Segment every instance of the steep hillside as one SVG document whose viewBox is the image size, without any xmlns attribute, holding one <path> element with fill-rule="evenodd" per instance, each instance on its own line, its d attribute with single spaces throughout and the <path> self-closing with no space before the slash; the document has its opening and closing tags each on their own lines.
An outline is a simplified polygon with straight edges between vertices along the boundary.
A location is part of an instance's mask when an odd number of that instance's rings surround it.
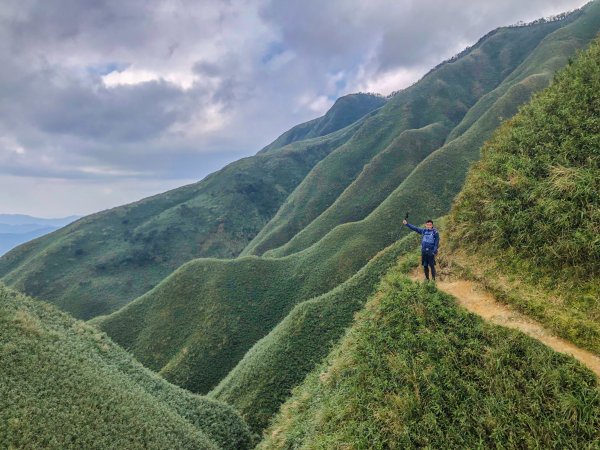
<svg viewBox="0 0 600 450">
<path fill-rule="evenodd" d="M 364 116 L 385 104 L 386 100 L 384 97 L 370 94 L 359 93 L 357 94 L 352 94 L 339 98 L 325 115 L 311 121 L 296 126 L 286 132 L 280 136 L 272 143 L 262 149 L 259 153 L 268 153 L 294 142 L 327 135 L 333 132 L 341 129 L 355 122 Z"/>
<path fill-rule="evenodd" d="M 264 338 L 257 342 L 244 356 L 240 362 L 214 390 L 210 392 L 209 396 L 226 402 L 236 408 L 255 432 L 259 433 L 268 425 L 269 421 L 289 395 L 292 388 L 302 382 L 305 377 L 327 354 L 351 324 L 355 313 L 362 308 L 388 269 L 396 264 L 396 260 L 417 246 L 417 240 L 409 235 L 383 250 L 355 275 L 329 292 L 299 304 Z"/>
<path fill-rule="evenodd" d="M 487 324 L 476 316 L 458 308 L 453 298 L 436 290 L 434 286 L 412 283 L 397 268 L 386 276 L 378 293 L 373 296 L 350 330 L 333 352 L 294 392 L 266 433 L 260 449 L 373 448 L 595 448 L 600 445 L 600 391 L 596 377 L 572 358 L 557 353 L 521 333 Z"/>
<path fill-rule="evenodd" d="M 97 330 L 58 311 L 55 307 L 26 297 L 0 285 L 0 401 L 0 448 L 99 448 L 144 448 L 237 449 L 250 447 L 250 435 L 244 421 L 227 405 L 195 395 L 167 383 L 132 359 L 128 354 Z"/>
<path fill-rule="evenodd" d="M 168 379 L 199 392 L 206 392 L 218 383 L 243 356 L 257 340 L 266 335 L 296 304 L 327 292 L 352 276 L 376 254 L 407 232 L 399 226 L 406 210 L 410 210 L 416 222 L 448 212 L 453 198 L 461 189 L 469 164 L 478 158 L 480 145 L 489 137 L 501 118 L 512 116 L 520 104 L 529 99 L 531 93 L 547 85 L 553 76 L 553 70 L 566 63 L 574 48 L 586 44 L 600 27 L 600 3 L 596 2 L 581 17 L 544 39 L 510 77 L 510 83 L 501 85 L 490 94 L 491 106 L 462 134 L 429 156 L 370 214 L 363 220 L 337 226 L 317 243 L 302 251 L 280 259 L 248 257 L 232 261 L 198 260 L 186 265 L 151 292 L 120 311 L 96 322 L 119 342 L 131 349 L 138 358 L 164 374 Z"/>
<path fill-rule="evenodd" d="M 335 106 L 333 117 L 342 117 L 346 120 L 325 116 L 322 126 L 333 132 L 326 136 L 290 143 L 285 147 L 234 162 L 198 183 L 177 189 L 131 204 L 88 216 L 61 230 L 19 247 L 0 259 L 0 276 L 4 282 L 30 295 L 46 299 L 79 318 L 88 318 L 114 310 L 146 292 L 183 263 L 197 257 L 235 257 L 272 216 L 294 188 L 317 162 L 349 139 L 356 130 L 351 126 L 337 132 L 334 126 L 341 126 L 354 117 L 380 105 L 383 100 L 379 97 L 362 94 L 355 100 L 350 97 Z"/>
<path fill-rule="evenodd" d="M 536 317 L 560 334 L 576 343 L 600 354 L 600 246 L 600 39 L 596 41 L 556 77 L 551 87 L 538 95 L 511 120 L 506 122 L 484 147 L 482 159 L 473 167 L 450 215 L 449 236 L 455 252 L 455 262 L 473 268 L 471 276 L 477 277 L 525 312 Z"/>
<path fill-rule="evenodd" d="M 321 160 L 289 197 L 274 217 L 260 232 L 241 254 L 259 254 L 288 243 L 282 248 L 268 254 L 272 256 L 283 256 L 303 249 L 317 241 L 338 224 L 362 219 L 387 197 L 406 177 L 424 157 L 442 146 L 452 131 L 481 99 L 499 86 L 534 50 L 546 36 L 579 15 L 575 14 L 568 19 L 526 27 L 502 28 L 490 33 L 461 57 L 440 66 L 414 85 L 394 96 L 377 114 L 365 119 L 362 127 L 345 145 Z M 478 108 L 478 118 L 493 105 L 488 102 L 485 108 Z"/>
</svg>

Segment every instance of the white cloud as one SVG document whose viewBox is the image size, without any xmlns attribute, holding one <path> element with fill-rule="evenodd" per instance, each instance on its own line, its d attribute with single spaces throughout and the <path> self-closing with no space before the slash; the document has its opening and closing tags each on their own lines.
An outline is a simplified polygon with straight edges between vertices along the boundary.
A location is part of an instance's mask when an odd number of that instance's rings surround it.
<svg viewBox="0 0 600 450">
<path fill-rule="evenodd" d="M 410 69 L 401 68 L 363 78 L 361 82 L 356 87 L 356 91 L 367 92 L 376 92 L 384 95 L 388 95 L 396 91 L 406 88 L 426 74 L 428 69 L 418 67 Z"/>
</svg>

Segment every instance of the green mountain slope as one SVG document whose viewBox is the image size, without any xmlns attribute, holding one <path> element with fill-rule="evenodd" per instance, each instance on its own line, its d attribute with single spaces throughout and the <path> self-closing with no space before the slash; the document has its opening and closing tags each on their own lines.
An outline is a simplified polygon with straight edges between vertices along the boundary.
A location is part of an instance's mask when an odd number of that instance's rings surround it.
<svg viewBox="0 0 600 450">
<path fill-rule="evenodd" d="M 371 94 L 359 93 L 357 94 L 352 94 L 339 98 L 325 115 L 294 127 L 280 136 L 272 143 L 262 149 L 259 153 L 268 153 L 294 142 L 327 135 L 333 132 L 341 129 L 355 122 L 367 114 L 382 106 L 386 103 L 386 99 L 380 96 Z"/>
<path fill-rule="evenodd" d="M 363 307 L 368 297 L 373 293 L 381 278 L 396 262 L 398 258 L 417 246 L 417 242 L 414 237 L 409 235 L 383 250 L 355 275 L 329 292 L 299 304 L 266 336 L 255 344 L 244 356 L 240 362 L 209 395 L 233 406 L 239 411 L 255 432 L 259 433 L 268 425 L 269 421 L 289 395 L 291 388 L 301 383 L 305 376 L 322 360 L 351 324 L 355 313 Z"/>
<path fill-rule="evenodd" d="M 484 148 L 481 161 L 474 166 L 450 215 L 449 234 L 453 247 L 473 259 L 482 260 L 480 268 L 498 274 L 489 281 L 497 291 L 512 292 L 507 299 L 572 341 L 600 354 L 600 308 L 597 300 L 600 294 L 600 40 L 596 40 L 588 49 L 558 75 L 550 88 L 538 95 L 511 120 L 504 124 Z M 500 274 L 506 279 L 499 283 Z M 483 272 L 477 276 L 486 278 Z"/>
<path fill-rule="evenodd" d="M 250 447 L 250 436 L 247 426 L 231 407 L 219 402 L 195 395 L 169 384 L 139 364 L 128 354 L 97 330 L 58 311 L 55 307 L 26 297 L 0 285 L 0 398 L 0 448 L 98 448 L 142 448 L 237 449 Z"/>
<path fill-rule="evenodd" d="M 299 386 L 265 434 L 260 449 L 374 448 L 595 448 L 600 445 L 600 391 L 596 377 L 572 358 L 554 352 L 538 342 L 518 332 L 484 323 L 480 318 L 457 307 L 453 298 L 436 290 L 432 285 L 418 285 L 409 281 L 396 269 L 386 276 L 379 291 L 369 302 L 343 340 L 323 363 Z"/>
<path fill-rule="evenodd" d="M 300 251 L 316 242 L 339 224 L 360 220 L 387 197 L 414 169 L 422 160 L 435 150 L 442 146 L 447 136 L 449 129 L 440 123 L 435 123 L 419 129 L 406 130 L 399 134 L 387 147 L 374 157 L 364 166 L 357 177 L 337 198 L 334 203 L 292 238 L 289 242 L 278 248 L 266 252 L 265 256 L 283 256 Z"/>
<path fill-rule="evenodd" d="M 258 339 L 264 336 L 299 303 L 327 292 L 352 276 L 375 255 L 407 232 L 398 226 L 408 208 L 417 221 L 442 215 L 448 211 L 453 198 L 461 189 L 469 164 L 479 157 L 479 148 L 503 117 L 509 117 L 536 90 L 547 85 L 553 74 L 545 63 L 539 68 L 536 63 L 543 53 L 552 58 L 554 67 L 565 64 L 575 45 L 584 45 L 588 42 L 583 38 L 582 25 L 593 21 L 597 31 L 600 27 L 599 3 L 593 3 L 597 8 L 587 8 L 585 15 L 565 27 L 568 31 L 549 35 L 517 69 L 519 74 L 507 87 L 499 86 L 495 102 L 467 131 L 429 156 L 365 219 L 337 226 L 317 243 L 303 251 L 280 259 L 248 257 L 231 261 L 197 260 L 183 267 L 155 289 L 120 311 L 97 321 L 116 341 L 131 349 L 140 360 L 158 370 L 170 380 L 199 392 L 206 392 L 228 373 Z M 274 380 L 283 385 L 286 380 Z"/>
<path fill-rule="evenodd" d="M 349 245 L 341 247 L 334 245 L 282 259 L 245 257 L 232 260 L 198 259 L 185 264 L 152 290 L 111 315 L 96 318 L 92 322 L 106 332 L 117 342 L 129 350 L 145 365 L 155 370 L 172 382 L 196 392 L 207 393 L 236 365 L 255 342 L 264 336 L 284 318 L 297 303 L 327 292 L 346 280 L 368 261 L 369 255 L 364 252 L 359 259 L 351 255 L 361 246 Z"/>
<path fill-rule="evenodd" d="M 88 216 L 54 233 L 21 246 L 0 258 L 0 276 L 4 282 L 30 295 L 43 298 L 79 318 L 88 318 L 114 310 L 146 292 L 183 263 L 198 257 L 235 257 L 277 210 L 287 196 L 317 162 L 349 139 L 356 130 L 350 126 L 325 136 L 290 143 L 285 147 L 234 162 L 198 183 L 177 189 L 131 204 Z M 370 95 L 359 95 L 357 101 L 350 97 L 335 107 L 334 117 L 344 116 L 347 120 L 381 104 L 382 98 Z M 327 118 L 328 130 L 334 130 L 333 122 L 340 126 L 346 122 Z"/>
<path fill-rule="evenodd" d="M 575 13 L 570 19 L 526 27 L 501 28 L 489 34 L 458 59 L 441 65 L 414 85 L 397 94 L 375 114 L 365 118 L 356 134 L 343 146 L 321 160 L 289 197 L 274 217 L 260 232 L 242 253 L 260 255 L 293 239 L 284 249 L 270 253 L 271 256 L 283 256 L 311 245 L 338 224 L 362 219 L 390 194 L 422 159 L 441 145 L 450 132 L 481 97 L 497 87 L 538 45 L 543 38 L 577 16 Z M 389 159 L 404 170 L 390 173 Z M 388 155 L 379 161 L 373 161 L 373 157 L 379 153 Z M 415 134 L 407 134 L 407 130 L 414 130 Z"/>
<path fill-rule="evenodd" d="M 429 183 L 432 192 L 455 192 L 461 185 L 460 178 L 450 178 L 446 175 L 459 168 L 465 172 L 470 162 L 477 158 L 481 144 L 499 122 L 499 117 L 506 117 L 515 113 L 517 105 L 529 98 L 532 91 L 544 86 L 550 81 L 554 69 L 565 63 L 566 57 L 572 50 L 574 43 L 580 44 L 590 37 L 589 18 L 595 15 L 588 15 L 579 23 L 573 24 L 568 32 L 559 31 L 544 42 L 518 70 L 518 78 L 512 77 L 511 83 L 503 84 L 488 96 L 497 101 L 468 131 L 428 159 L 380 208 L 366 220 L 352 225 L 355 229 L 354 233 L 376 239 L 385 239 L 386 224 L 400 222 L 404 209 L 399 202 L 404 202 L 404 207 L 408 207 L 408 199 L 418 195 L 419 187 Z M 313 318 L 319 314 L 334 322 L 345 316 L 344 308 L 331 310 L 324 306 L 321 313 L 315 311 L 312 316 L 291 315 L 282 324 L 288 324 L 283 329 L 289 328 L 289 324 L 294 323 L 293 334 L 280 331 L 270 333 L 276 337 L 266 339 L 249 352 L 240 364 L 215 391 L 217 398 L 225 399 L 241 411 L 253 427 L 259 427 L 266 419 L 265 413 L 292 388 L 299 374 L 292 376 L 285 369 L 278 372 L 267 369 L 271 363 L 277 367 L 277 361 L 294 360 L 291 349 L 295 349 L 295 341 L 304 342 L 304 347 L 300 353 L 304 359 L 311 351 L 319 355 L 321 341 L 317 338 L 314 326 L 320 323 Z M 340 242 L 345 242 L 353 233 L 342 235 L 341 230 L 350 230 L 349 226 L 333 231 Z M 255 368 L 255 374 L 267 373 L 264 379 L 260 376 L 251 375 Z M 299 371 L 307 366 L 291 364 Z M 545 60 L 539 55 L 553 55 Z M 313 347 L 305 342 L 315 342 Z M 599 15 L 596 9 L 596 23 Z M 318 303 L 311 303 L 315 309 Z M 248 388 L 242 393 L 245 384 Z M 427 217 L 421 212 L 421 218 Z M 388 225 L 387 232 L 392 233 Z"/>
</svg>

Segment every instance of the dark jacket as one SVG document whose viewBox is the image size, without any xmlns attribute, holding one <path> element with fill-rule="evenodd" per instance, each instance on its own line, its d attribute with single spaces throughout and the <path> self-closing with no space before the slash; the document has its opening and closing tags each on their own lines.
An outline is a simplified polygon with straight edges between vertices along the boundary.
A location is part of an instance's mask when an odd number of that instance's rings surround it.
<svg viewBox="0 0 600 450">
<path fill-rule="evenodd" d="M 421 248 L 423 253 L 433 254 L 437 254 L 438 249 L 439 245 L 439 232 L 434 228 L 429 229 L 427 228 L 419 228 L 413 225 L 407 223 L 406 226 L 412 230 L 422 235 L 422 239 Z"/>
</svg>

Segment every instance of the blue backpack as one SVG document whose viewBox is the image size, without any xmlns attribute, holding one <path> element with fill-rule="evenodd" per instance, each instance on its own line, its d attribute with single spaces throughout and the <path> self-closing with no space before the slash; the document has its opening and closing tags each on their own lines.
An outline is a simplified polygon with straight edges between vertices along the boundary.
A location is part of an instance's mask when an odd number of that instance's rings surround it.
<svg viewBox="0 0 600 450">
<path fill-rule="evenodd" d="M 433 251 L 433 250 L 435 246 L 435 237 L 438 232 L 434 227 L 430 230 L 428 229 L 424 230 L 422 237 L 422 250 L 424 250 Z"/>
</svg>

